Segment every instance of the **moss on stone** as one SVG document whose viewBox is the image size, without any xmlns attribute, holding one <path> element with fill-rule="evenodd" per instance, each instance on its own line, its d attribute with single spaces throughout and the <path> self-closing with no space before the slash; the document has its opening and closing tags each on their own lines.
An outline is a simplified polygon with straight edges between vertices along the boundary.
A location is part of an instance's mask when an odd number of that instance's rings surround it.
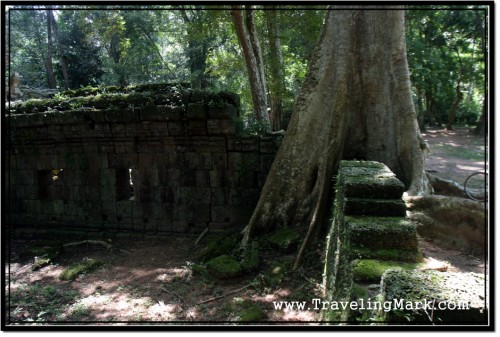
<svg viewBox="0 0 500 337">
<path fill-rule="evenodd" d="M 59 280 L 74 280 L 77 276 L 82 274 L 91 272 L 103 265 L 102 261 L 91 259 L 86 260 L 86 261 L 70 266 L 63 270 L 63 271 L 59 276 Z"/>
<path fill-rule="evenodd" d="M 204 247 L 199 251 L 195 255 L 195 259 L 200 261 L 205 262 L 217 256 L 228 254 L 236 247 L 239 241 L 239 234 L 235 232 L 231 232 L 229 233 L 225 232 L 217 235 L 208 237 L 205 241 L 206 243 Z"/>
<path fill-rule="evenodd" d="M 415 225 L 411 221 L 398 217 L 384 217 L 362 216 L 346 216 L 344 221 L 350 233 L 350 238 L 352 246 L 356 248 L 383 249 L 389 249 L 418 250 L 418 244 Z"/>
<path fill-rule="evenodd" d="M 45 266 L 51 263 L 55 259 L 59 256 L 62 250 L 62 245 L 60 241 L 41 241 L 43 242 L 38 242 L 28 247 L 19 254 L 22 259 L 28 258 L 32 258 L 33 260 L 32 270 L 36 270 Z"/>
<path fill-rule="evenodd" d="M 212 275 L 217 278 L 223 279 L 230 278 L 240 275 L 242 271 L 240 264 L 233 257 L 226 255 L 221 255 L 207 262 L 206 265 L 207 269 L 210 273 Z"/>
<path fill-rule="evenodd" d="M 269 237 L 268 239 L 272 246 L 286 253 L 294 251 L 297 247 L 299 242 L 300 236 L 298 232 L 293 229 L 289 228 L 282 228 Z"/>
<path fill-rule="evenodd" d="M 414 269 L 418 266 L 417 264 L 400 262 L 394 261 L 372 260 L 358 260 L 354 262 L 354 267 L 353 272 L 354 280 L 360 282 L 379 282 L 383 274 L 387 270 L 392 269 L 405 270 Z"/>
<path fill-rule="evenodd" d="M 380 199 L 358 198 L 345 198 L 345 204 L 344 213 L 347 215 L 362 215 L 385 216 L 406 216 L 406 205 L 404 201 L 400 199 Z"/>
<path fill-rule="evenodd" d="M 259 242 L 254 240 L 245 251 L 241 263 L 242 270 L 246 272 L 255 270 L 258 268 L 259 264 Z"/>
<path fill-rule="evenodd" d="M 353 259 L 368 259 L 387 260 L 409 262 L 422 262 L 422 256 L 419 250 L 411 249 L 383 249 L 385 248 L 377 249 L 357 247 L 352 247 L 352 255 Z"/>
<path fill-rule="evenodd" d="M 468 303 L 468 310 L 454 310 L 450 309 L 432 311 L 432 323 L 436 324 L 487 324 L 488 311 L 484 296 L 485 284 L 484 275 L 472 273 L 458 273 L 430 271 L 388 270 L 382 277 L 382 301 L 404 301 L 403 308 L 396 308 L 382 314 L 385 321 L 394 322 L 416 322 L 431 323 L 427 308 L 406 308 L 405 303 L 433 303 L 437 306 L 441 302 L 446 302 L 456 306 L 460 303 Z"/>
</svg>

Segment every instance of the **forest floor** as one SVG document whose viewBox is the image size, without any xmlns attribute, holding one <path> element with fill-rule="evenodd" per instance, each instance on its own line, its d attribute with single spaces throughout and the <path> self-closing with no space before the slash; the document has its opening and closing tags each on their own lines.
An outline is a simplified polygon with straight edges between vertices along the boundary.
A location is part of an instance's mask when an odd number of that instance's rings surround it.
<svg viewBox="0 0 500 337">
<path fill-rule="evenodd" d="M 32 259 L 23 258 L 21 252 L 33 242 L 13 240 L 9 242 L 10 263 L 6 264 L 7 286 L 7 322 L 32 323 L 63 323 L 103 325 L 152 324 L 194 324 L 198 322 L 228 324 L 248 319 L 283 324 L 317 324 L 318 310 L 278 310 L 275 305 L 281 301 L 306 301 L 306 307 L 312 307 L 311 299 L 321 297 L 322 252 L 320 247 L 306 256 L 302 269 L 292 272 L 291 267 L 295 254 L 288 255 L 267 249 L 263 252 L 260 271 L 227 280 L 220 280 L 193 272 L 192 266 L 195 237 L 170 237 L 152 241 L 140 240 L 114 241 L 109 243 L 128 252 L 107 250 L 103 247 L 90 244 L 64 250 L 53 263 L 37 270 L 32 270 Z M 484 168 L 483 156 L 486 150 L 484 143 L 480 138 L 471 136 L 467 130 L 460 129 L 455 131 L 429 130 L 424 135 L 431 148 L 427 163 L 429 171 L 446 179 L 452 179 L 460 183 L 471 173 Z M 446 264 L 448 271 L 484 273 L 485 261 L 456 250 L 445 249 L 425 238 L 420 238 L 419 242 L 426 263 L 433 266 Z M 89 259 L 104 261 L 104 265 L 96 270 L 79 276 L 73 281 L 62 281 L 58 277 L 67 266 Z"/>
</svg>

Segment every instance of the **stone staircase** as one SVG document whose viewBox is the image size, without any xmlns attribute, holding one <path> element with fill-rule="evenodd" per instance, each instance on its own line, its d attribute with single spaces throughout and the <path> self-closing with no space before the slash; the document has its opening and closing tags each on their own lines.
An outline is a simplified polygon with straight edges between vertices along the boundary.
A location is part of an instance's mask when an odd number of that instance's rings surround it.
<svg viewBox="0 0 500 337">
<path fill-rule="evenodd" d="M 485 304 L 477 294 L 484 293 L 484 277 L 480 275 L 460 275 L 420 270 L 422 257 L 419 251 L 416 228 L 414 224 L 406 218 L 406 207 L 402 197 L 405 187 L 384 164 L 371 161 L 341 161 L 336 181 L 336 190 L 332 222 L 327 240 L 326 258 L 324 272 L 324 284 L 326 291 L 325 302 L 332 303 L 350 302 L 350 306 L 330 305 L 330 309 L 322 311 L 322 320 L 330 324 L 370 324 L 376 322 L 389 324 L 395 322 L 410 324 L 441 324 L 458 320 L 480 324 L 485 320 Z M 428 310 L 399 309 L 398 305 L 410 303 L 427 302 L 432 299 L 446 302 L 445 294 L 448 294 L 448 301 L 461 302 L 467 301 L 473 306 L 471 310 L 445 310 L 433 311 L 431 316 Z M 452 290 L 449 282 L 454 279 L 463 286 L 459 289 L 469 289 L 457 295 Z M 393 304 L 391 310 L 384 310 L 385 301 Z"/>
</svg>

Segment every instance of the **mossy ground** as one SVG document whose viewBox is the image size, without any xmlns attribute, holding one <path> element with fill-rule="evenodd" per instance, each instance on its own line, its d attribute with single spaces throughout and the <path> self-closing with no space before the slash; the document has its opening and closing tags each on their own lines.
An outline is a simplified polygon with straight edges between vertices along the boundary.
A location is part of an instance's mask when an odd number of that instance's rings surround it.
<svg viewBox="0 0 500 337">
<path fill-rule="evenodd" d="M 230 256 L 226 255 L 221 255 L 211 260 L 206 263 L 206 267 L 210 274 L 217 278 L 223 279 L 235 277 L 241 275 L 242 271 L 240 264 L 237 260 Z"/>
<path fill-rule="evenodd" d="M 295 230 L 291 228 L 281 228 L 267 239 L 271 244 L 271 245 L 280 250 L 286 253 L 294 251 L 297 247 L 300 239 L 300 234 Z"/>
</svg>

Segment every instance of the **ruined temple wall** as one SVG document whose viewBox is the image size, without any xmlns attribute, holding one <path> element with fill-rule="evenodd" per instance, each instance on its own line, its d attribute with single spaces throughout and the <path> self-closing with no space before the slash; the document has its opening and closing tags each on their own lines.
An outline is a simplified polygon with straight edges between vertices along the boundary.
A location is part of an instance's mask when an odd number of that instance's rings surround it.
<svg viewBox="0 0 500 337">
<path fill-rule="evenodd" d="M 7 145 L 6 168 L 8 207 L 8 222 L 15 227 L 31 226 L 65 228 L 99 232 L 106 231 L 164 234 L 199 232 L 206 228 L 223 228 L 245 225 L 258 201 L 260 191 L 272 164 L 280 139 L 274 137 L 238 136 L 234 122 L 237 106 L 229 103 L 187 102 L 181 106 L 156 105 L 119 109 L 114 108 L 102 109 L 84 108 L 61 112 L 53 110 L 41 113 L 11 115 L 7 120 Z"/>
</svg>

